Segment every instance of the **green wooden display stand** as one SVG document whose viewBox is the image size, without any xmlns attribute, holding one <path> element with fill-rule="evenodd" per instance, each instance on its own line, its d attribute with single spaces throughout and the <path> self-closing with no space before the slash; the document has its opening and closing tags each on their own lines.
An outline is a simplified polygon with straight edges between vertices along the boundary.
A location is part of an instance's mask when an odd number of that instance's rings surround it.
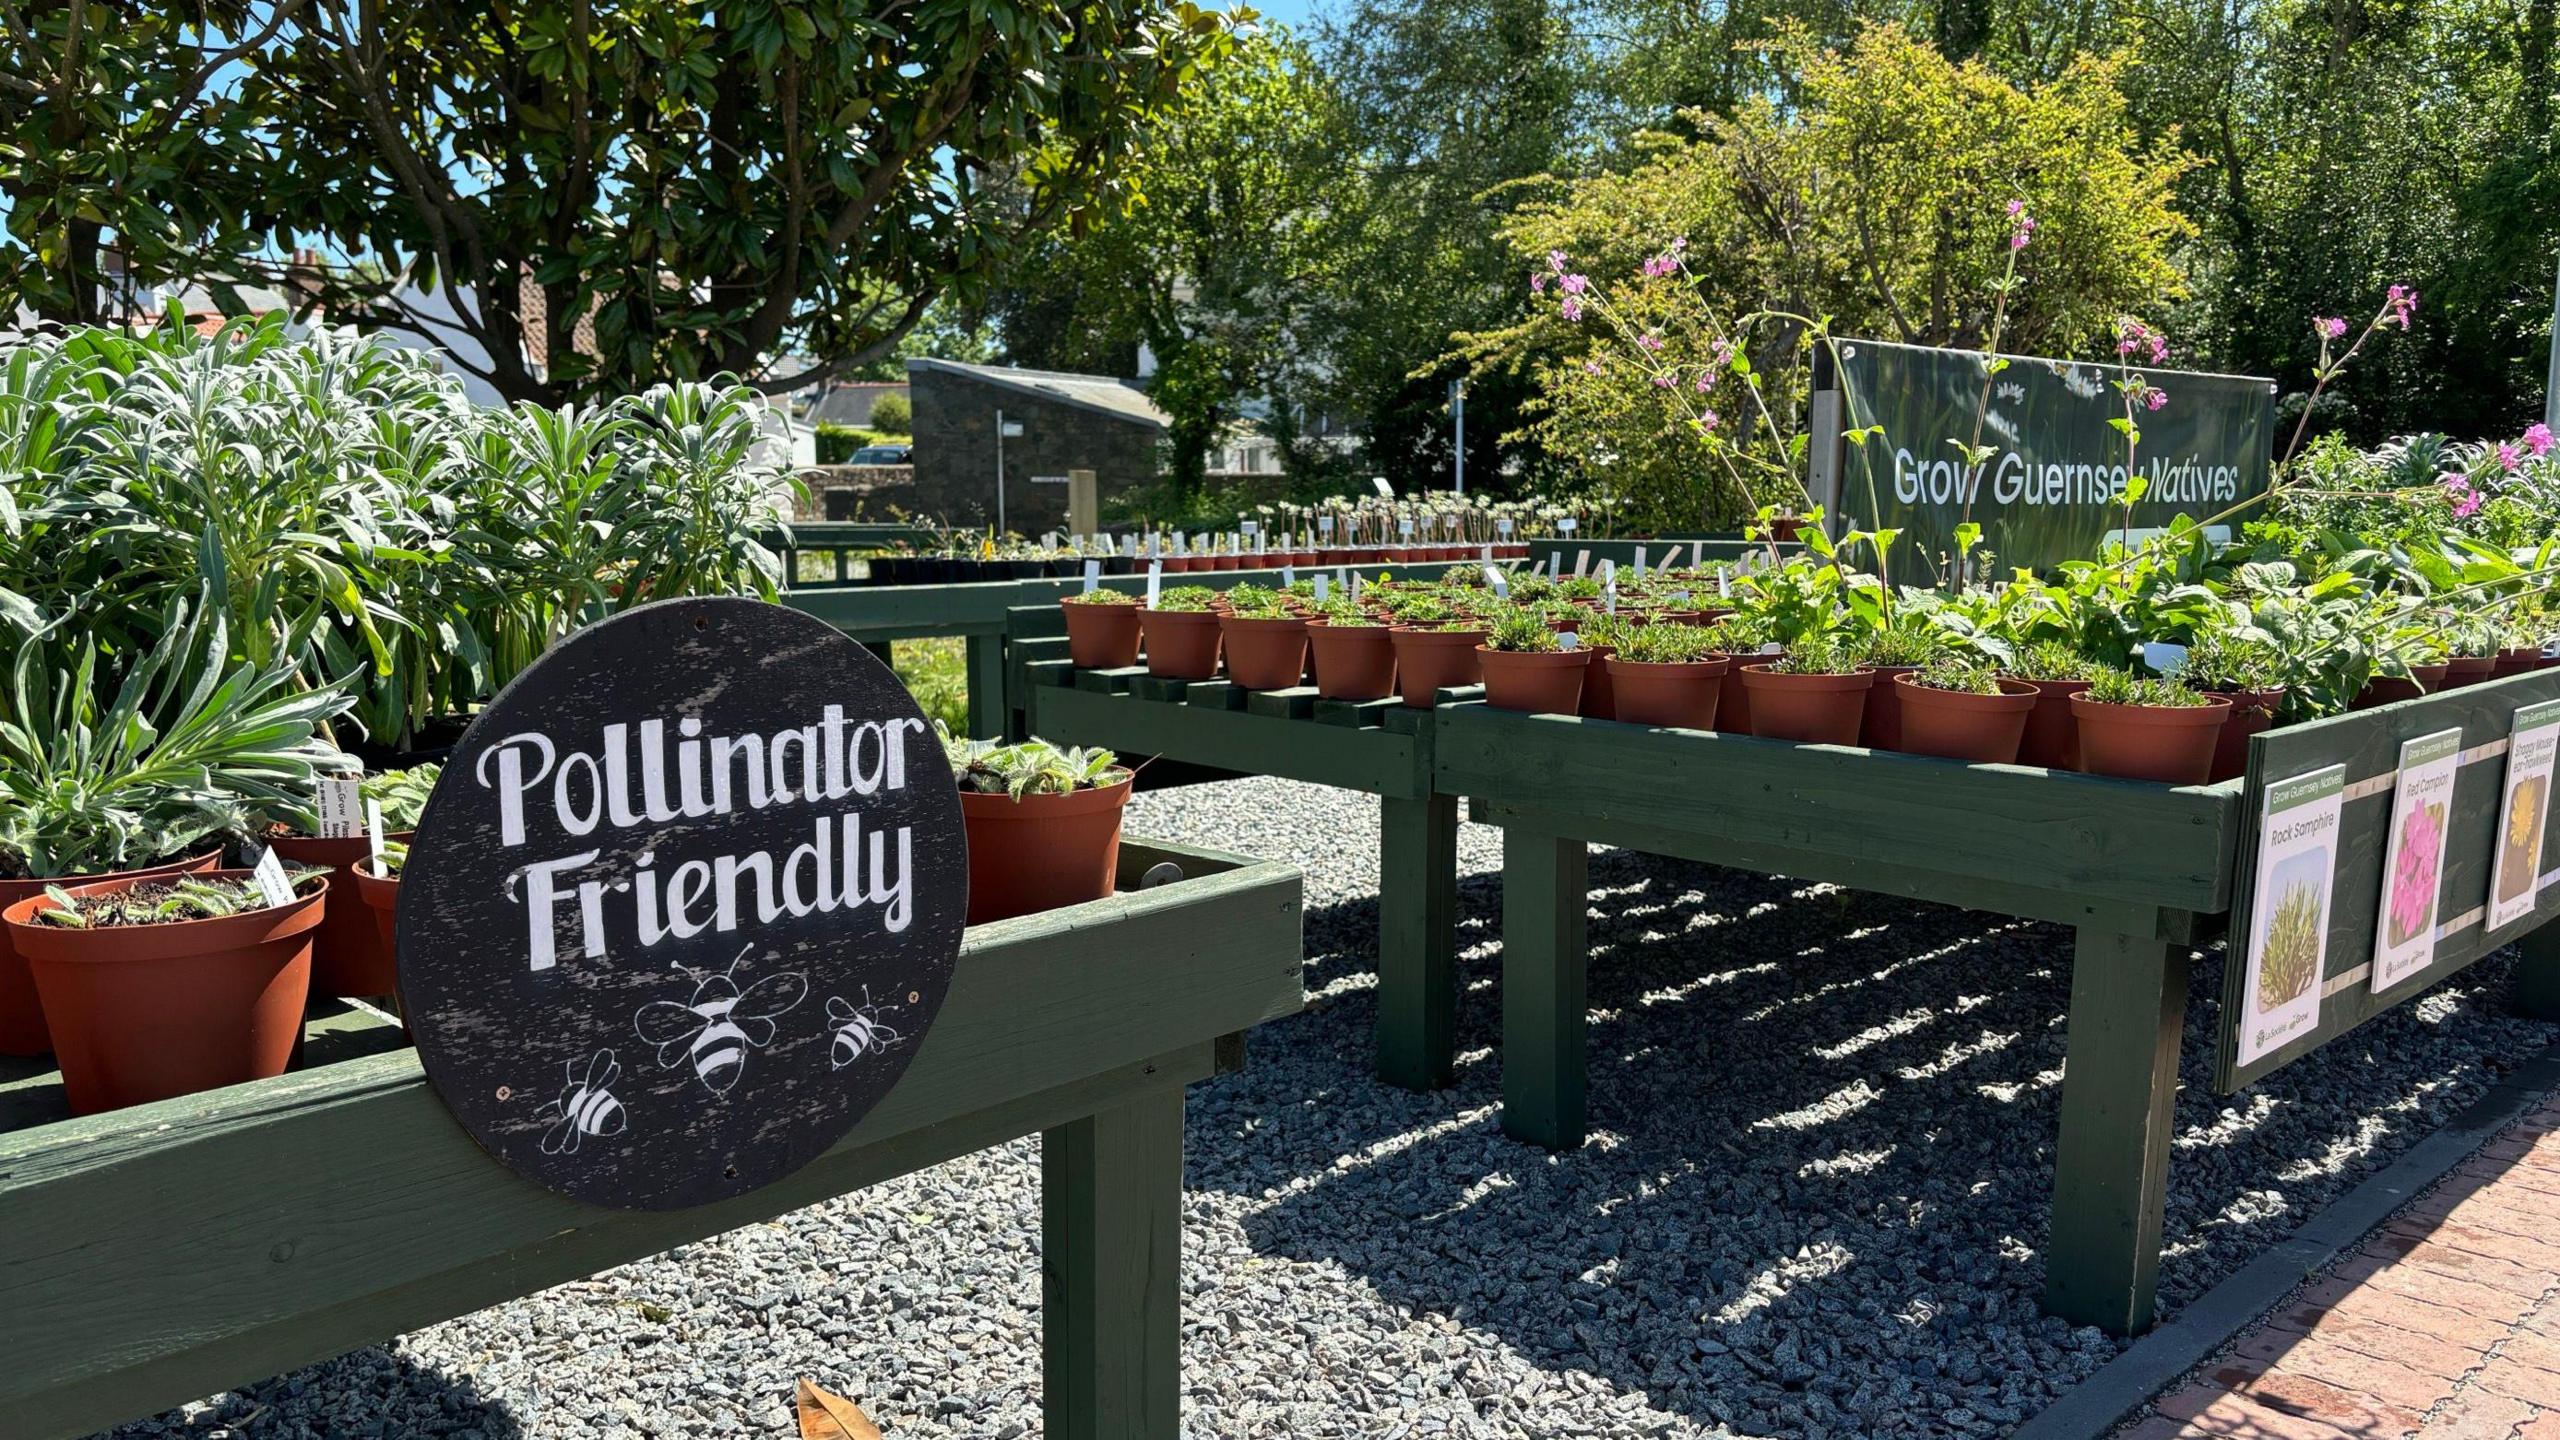
<svg viewBox="0 0 2560 1440">
<path fill-rule="evenodd" d="M 1030 731 L 1056 743 L 1107 745 L 1124 753 L 1206 769 L 1198 778 L 1261 774 L 1377 794 L 1381 805 L 1379 1011 L 1376 1036 L 1376 1072 L 1389 1083 L 1420 1090 L 1445 1085 L 1454 1078 L 1456 799 L 1433 789 L 1431 730 L 1442 710 L 1407 707 L 1392 699 L 1362 702 L 1324 700 L 1311 687 L 1251 693 L 1224 681 L 1187 682 L 1151 677 L 1141 668 L 1078 672 L 1064 658 L 1063 619 L 1052 604 L 1015 612 L 1015 648 L 1024 658 L 1024 694 Z M 1442 691 L 1449 702 L 1473 699 L 1479 691 Z"/>
<path fill-rule="evenodd" d="M 1293 867 L 1132 841 L 1122 851 L 1123 886 L 1168 859 L 1189 878 L 1095 903 L 971 929 L 946 1003 L 899 1086 L 829 1154 L 770 1188 L 697 1210 L 636 1214 L 590 1208 L 521 1180 L 478 1148 L 433 1096 L 392 1021 L 358 1008 L 335 1008 L 311 1028 L 306 1068 L 279 1078 L 84 1119 L 64 1119 L 57 1078 L 22 1062 L 0 1085 L 0 1433 L 21 1440 L 80 1435 L 1028 1135 L 1042 1135 L 1045 1432 L 1055 1440 L 1174 1440 L 1179 1433 L 1179 1233 L 1184 1086 L 1242 1064 L 1242 1031 L 1300 1008 L 1301 882 Z"/>
</svg>

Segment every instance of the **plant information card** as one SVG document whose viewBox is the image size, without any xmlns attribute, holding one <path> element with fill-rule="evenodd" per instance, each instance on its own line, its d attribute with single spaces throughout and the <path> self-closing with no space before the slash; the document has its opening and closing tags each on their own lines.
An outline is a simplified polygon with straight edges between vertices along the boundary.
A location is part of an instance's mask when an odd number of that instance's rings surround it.
<svg viewBox="0 0 2560 1440">
<path fill-rule="evenodd" d="M 2343 807 L 2346 767 L 2338 765 L 2268 785 L 2259 844 L 2236 1062 L 2243 1067 L 2316 1028 L 2319 1015 L 2336 852 Z"/>
<path fill-rule="evenodd" d="M 2462 731 L 2453 729 L 2408 740 L 2401 746 L 2383 872 L 2382 895 L 2371 969 L 2371 989 L 2380 993 L 2429 968 L 2435 956 L 2438 906 L 2449 811 L 2460 760 Z"/>
<path fill-rule="evenodd" d="M 2560 752 L 2560 699 L 2518 708 L 2512 724 L 2499 823 L 2494 839 L 2494 861 L 2484 929 L 2493 931 L 2530 915 L 2536 906 L 2540 861 L 2550 807 L 2555 752 Z"/>
</svg>

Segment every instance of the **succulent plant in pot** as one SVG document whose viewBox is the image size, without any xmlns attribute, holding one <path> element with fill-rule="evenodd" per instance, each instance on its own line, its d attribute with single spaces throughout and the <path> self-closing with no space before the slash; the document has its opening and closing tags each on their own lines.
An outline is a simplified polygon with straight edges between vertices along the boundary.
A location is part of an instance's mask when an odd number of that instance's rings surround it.
<svg viewBox="0 0 2560 1440">
<path fill-rule="evenodd" d="M 1571 632 L 1558 632 L 1545 614 L 1535 607 L 1515 607 L 1496 616 L 1477 652 L 1489 706 L 1535 713 L 1578 715 L 1583 683 L 1590 657 Z"/>
<path fill-rule="evenodd" d="M 263 663 L 229 662 L 227 628 L 216 609 L 174 601 L 163 614 L 156 642 L 121 665 L 91 635 L 74 640 L 69 613 L 21 637 L 0 702 L 0 909 L 39 893 L 48 881 L 71 891 L 90 884 L 213 868 L 227 839 L 250 830 L 253 816 L 289 809 L 309 795 L 312 779 L 342 761 L 317 732 L 352 703 L 340 688 L 298 689 L 292 662 L 281 654 Z M 50 1048 L 40 997 L 5 928 L 0 928 L 0 1053 L 35 1054 Z M 225 1024 L 224 1017 L 199 1016 L 200 1023 Z"/>
<path fill-rule="evenodd" d="M 1743 666 L 1740 674 L 1750 699 L 1753 733 L 1764 738 L 1835 745 L 1858 745 L 1862 733 L 1867 692 L 1874 681 L 1874 672 L 1864 666 L 1858 653 L 1833 636 L 1819 633 L 1797 640 L 1775 659 Z"/>
<path fill-rule="evenodd" d="M 1360 701 L 1384 698 L 1394 692 L 1395 656 L 1390 625 L 1372 617 L 1356 603 L 1341 595 L 1330 595 L 1326 601 L 1313 604 L 1306 631 L 1316 686 L 1325 698 Z"/>
<path fill-rule="evenodd" d="M 2097 670 L 2069 644 L 2058 640 L 2042 640 L 2022 648 L 2005 668 L 2010 677 L 2028 684 L 2037 694 L 2037 703 L 2031 708 L 2018 755 L 2018 763 L 2050 769 L 2078 769 L 2078 726 L 2070 699 L 2088 689 Z"/>
<path fill-rule="evenodd" d="M 1194 680 L 1210 679 L 1217 671 L 1220 643 L 1220 619 L 1214 608 L 1218 593 L 1206 587 L 1182 586 L 1162 590 L 1152 607 L 1143 610 L 1140 619 L 1148 672 L 1153 675 Z"/>
<path fill-rule="evenodd" d="M 1589 614 L 1577 632 L 1581 645 L 1591 656 L 1584 677 L 1581 714 L 1593 718 L 1616 718 L 1614 688 L 1607 661 L 1623 647 L 1641 627 L 1628 614 Z"/>
<path fill-rule="evenodd" d="M 2484 616 L 2445 616 L 2438 616 L 2446 652 L 2445 689 L 2454 689 L 2494 679 L 2498 655 L 2502 647 L 2499 627 L 2494 619 Z"/>
<path fill-rule="evenodd" d="M 328 886 L 322 873 L 308 870 L 288 881 L 291 899 L 271 904 L 247 871 L 207 871 L 156 876 L 129 875 L 73 886 L 51 885 L 0 910 L 0 926 L 30 968 L 45 1007 L 69 1105 L 75 1114 L 88 1114 L 282 1074 L 299 1037 L 307 993 L 312 934 L 321 919 Z"/>
<path fill-rule="evenodd" d="M 2086 691 L 2070 699 L 2079 728 L 2080 768 L 2087 773 L 2181 785 L 2201 785 L 2209 780 L 2219 734 L 2232 702 L 2203 696 L 2178 680 L 2140 677 L 2127 670 L 2101 670 Z"/>
<path fill-rule="evenodd" d="M 1685 624 L 1658 622 L 1633 630 L 1604 662 L 1613 694 L 1615 717 L 1623 722 L 1700 730 L 1714 730 L 1732 660 L 1716 650 L 1717 635 L 1709 629 Z"/>
<path fill-rule="evenodd" d="M 1901 691 L 1899 748 L 1908 752 L 1979 763 L 2007 764 L 2016 761 L 2030 714 L 2038 703 L 2038 692 L 2026 682 L 2002 678 L 1988 656 L 1951 650 L 1917 670 L 1897 676 L 1894 683 Z"/>
<path fill-rule="evenodd" d="M 1287 605 L 1285 596 L 1260 586 L 1239 586 L 1230 592 L 1230 608 L 1220 617 L 1220 631 L 1229 679 L 1246 690 L 1267 691 L 1298 686 L 1305 677 L 1308 653 L 1307 620 Z"/>
<path fill-rule="evenodd" d="M 1136 664 L 1140 643 L 1140 604 L 1137 595 L 1100 587 L 1060 600 L 1067 632 L 1071 664 L 1081 668 L 1120 668 Z"/>
<path fill-rule="evenodd" d="M 344 838 L 312 834 L 309 810 L 297 808 L 291 821 L 279 824 L 266 840 L 284 862 L 330 871 L 329 902 L 313 943 L 311 985 L 313 994 L 340 997 L 382 997 L 396 994 L 396 976 L 391 948 L 386 944 L 360 893 L 355 866 L 371 852 L 369 833 Z M 358 785 L 361 802 L 380 813 L 386 839 L 406 843 L 440 775 L 440 765 L 428 764 L 364 776 Z"/>
<path fill-rule="evenodd" d="M 980 924 L 1107 897 L 1114 892 L 1122 812 L 1132 788 L 1133 773 L 1108 750 L 1057 746 L 1036 738 L 1014 743 L 965 739 L 938 727 L 958 785 L 968 846 L 970 883 L 967 924 Z"/>
</svg>

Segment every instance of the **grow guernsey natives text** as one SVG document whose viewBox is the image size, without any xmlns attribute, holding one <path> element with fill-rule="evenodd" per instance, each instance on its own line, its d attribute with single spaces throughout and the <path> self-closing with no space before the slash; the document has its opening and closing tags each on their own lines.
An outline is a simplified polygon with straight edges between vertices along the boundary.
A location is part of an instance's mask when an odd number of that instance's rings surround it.
<svg viewBox="0 0 2560 1440">
<path fill-rule="evenodd" d="M 778 855 L 770 849 L 687 860 L 662 873 L 643 850 L 623 878 L 579 874 L 599 860 L 599 848 L 528 862 L 510 876 L 508 890 L 526 909 L 530 969 L 541 971 L 557 964 L 556 929 L 560 908 L 574 901 L 580 920 L 580 956 L 597 960 L 606 954 L 606 907 L 626 895 L 640 946 L 736 929 L 750 912 L 758 924 L 873 905 L 888 933 L 904 931 L 912 916 L 912 834 L 903 824 L 891 832 L 864 833 L 862 812 L 841 802 L 906 789 L 909 733 L 925 739 L 920 719 L 848 722 L 841 706 L 829 704 L 815 723 L 765 732 L 705 736 L 696 718 L 606 724 L 595 751 L 565 749 L 540 731 L 508 734 L 481 754 L 473 778 L 498 800 L 502 847 L 527 843 L 526 804 L 547 794 L 553 817 L 566 835 L 663 825 L 796 805 L 812 808 L 809 838 Z"/>
</svg>

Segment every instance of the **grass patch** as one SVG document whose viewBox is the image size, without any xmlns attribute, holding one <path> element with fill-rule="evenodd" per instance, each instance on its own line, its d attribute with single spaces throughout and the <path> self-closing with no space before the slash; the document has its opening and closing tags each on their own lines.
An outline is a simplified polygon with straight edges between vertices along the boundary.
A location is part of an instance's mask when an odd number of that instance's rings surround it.
<svg viewBox="0 0 2560 1440">
<path fill-rule="evenodd" d="M 965 733 L 968 705 L 964 639 L 956 637 L 899 640 L 893 644 L 894 669 L 929 719 L 945 722 L 955 733 Z"/>
</svg>

